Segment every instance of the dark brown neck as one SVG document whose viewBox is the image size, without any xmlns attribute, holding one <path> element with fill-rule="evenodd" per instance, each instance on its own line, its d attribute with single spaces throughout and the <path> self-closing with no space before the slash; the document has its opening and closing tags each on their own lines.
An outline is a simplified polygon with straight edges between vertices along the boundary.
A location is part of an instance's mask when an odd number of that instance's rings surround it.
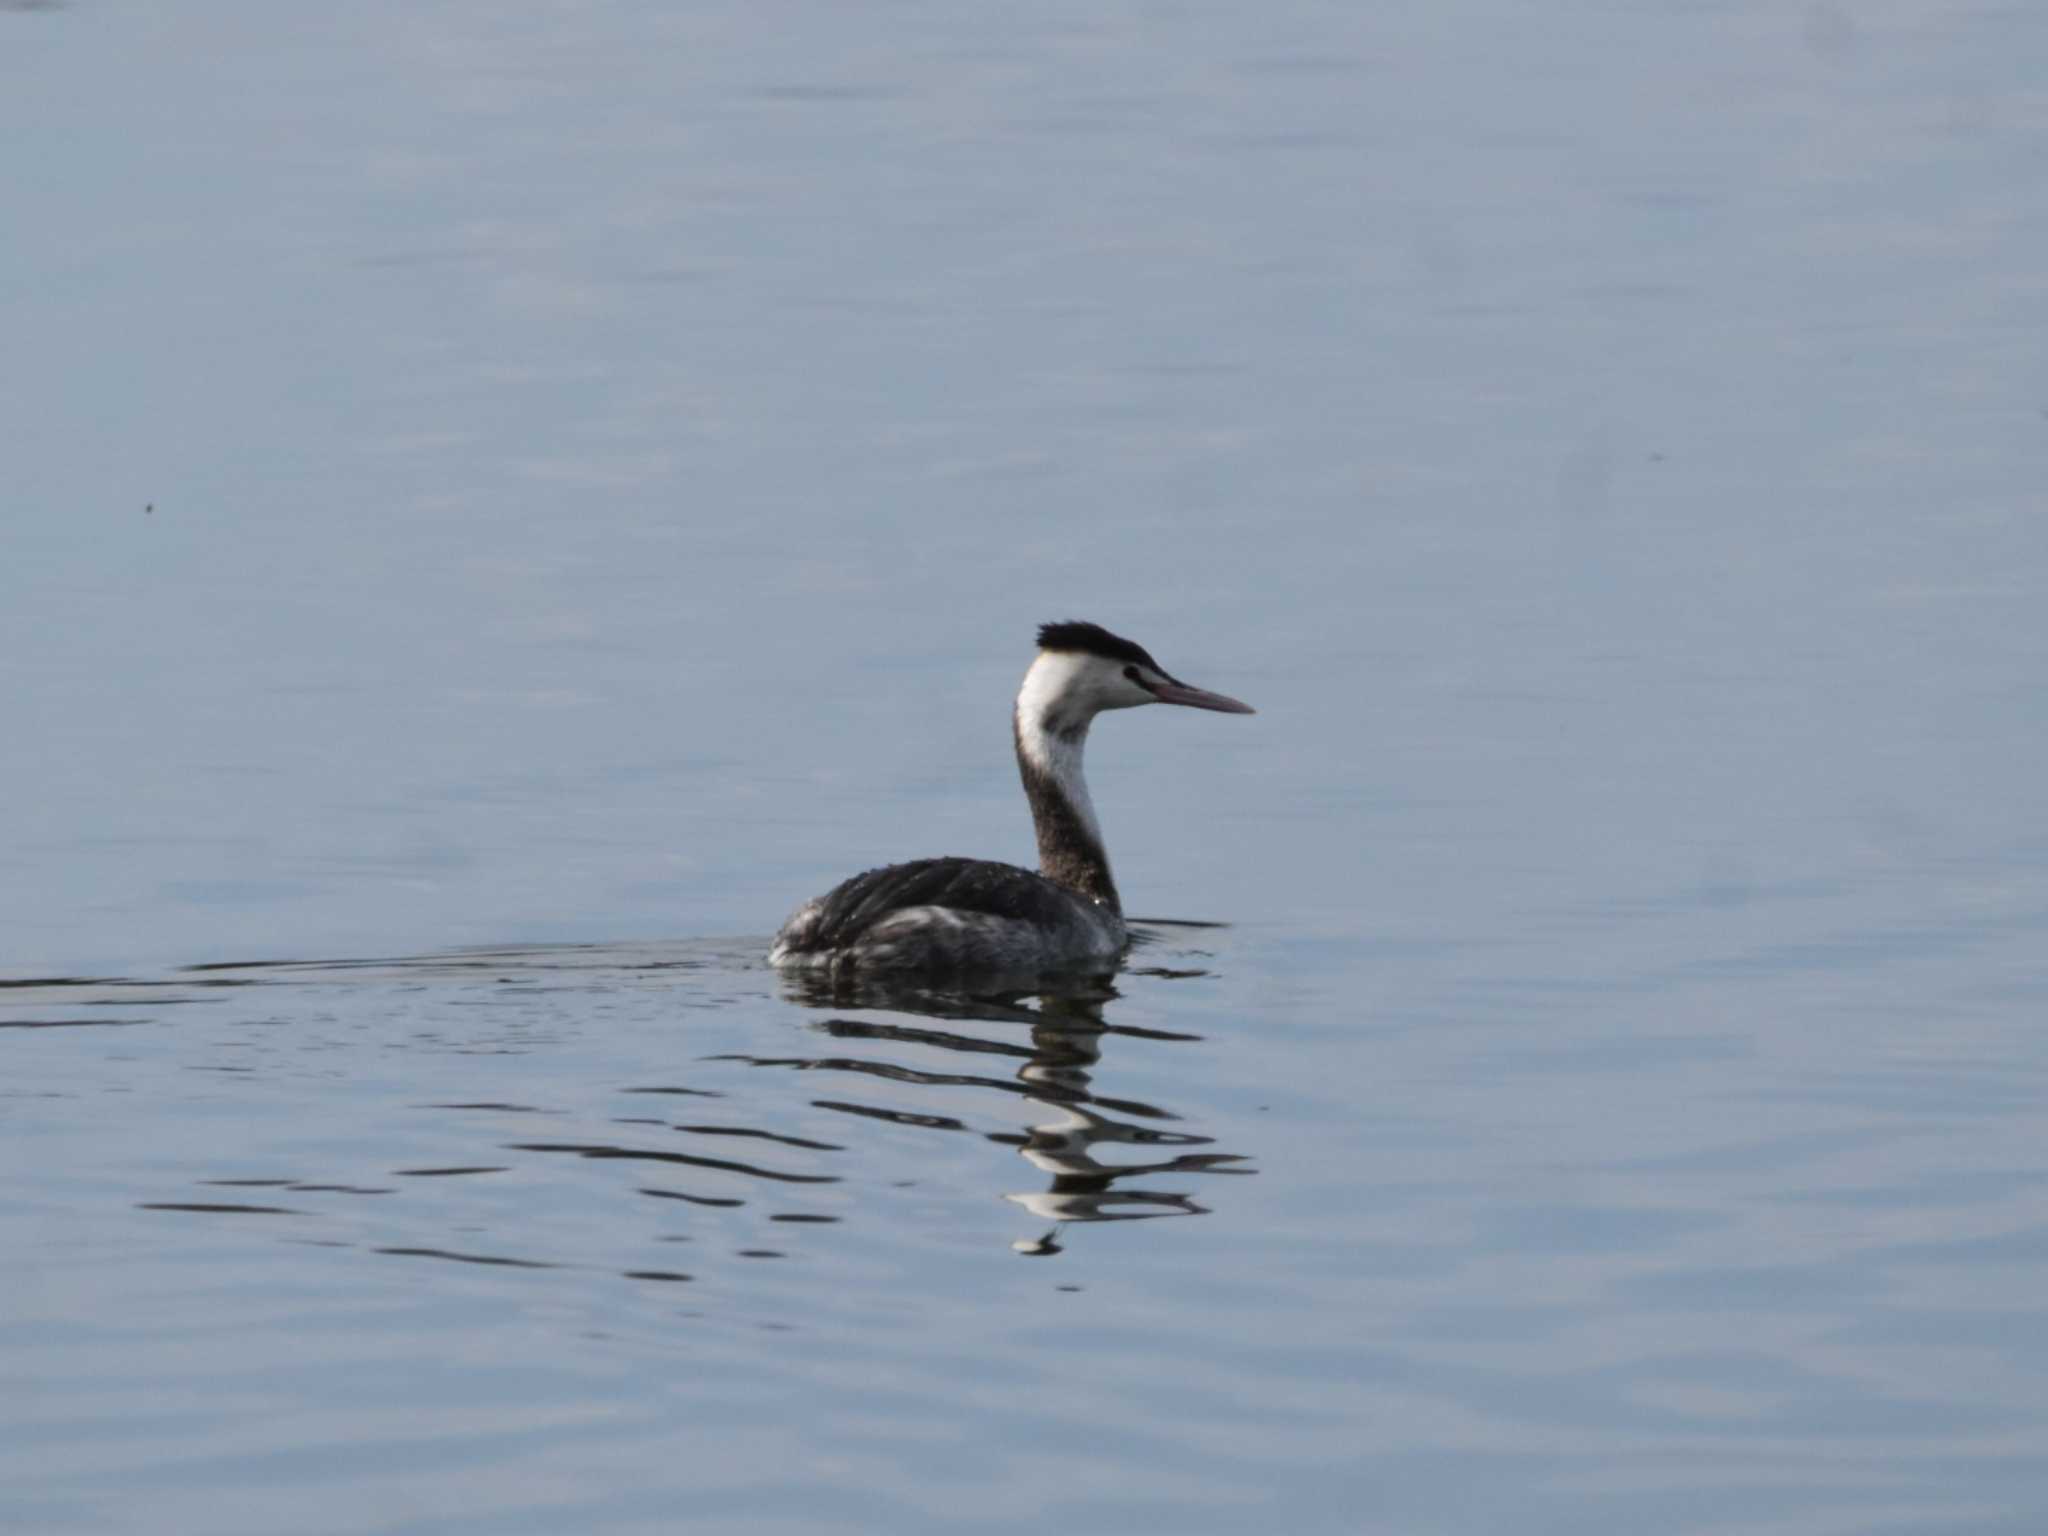
<svg viewBox="0 0 2048 1536">
<path fill-rule="evenodd" d="M 1020 776 L 1033 815 L 1041 875 L 1121 916 L 1121 905 L 1079 768 L 1088 725 L 1058 734 L 1020 715 L 1013 722 Z"/>
</svg>

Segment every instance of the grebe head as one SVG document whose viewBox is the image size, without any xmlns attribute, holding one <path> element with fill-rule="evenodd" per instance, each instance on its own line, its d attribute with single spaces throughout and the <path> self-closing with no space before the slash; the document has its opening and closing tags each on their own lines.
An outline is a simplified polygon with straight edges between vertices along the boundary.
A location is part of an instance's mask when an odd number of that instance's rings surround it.
<svg viewBox="0 0 2048 1536">
<path fill-rule="evenodd" d="M 1143 647 L 1091 623 L 1070 621 L 1041 625 L 1038 636 L 1039 653 L 1025 677 L 1018 699 L 1018 716 L 1055 736 L 1080 735 L 1094 716 L 1102 711 L 1162 703 L 1233 713 L 1254 714 L 1252 707 L 1232 698 L 1188 685 L 1168 673 Z"/>
</svg>

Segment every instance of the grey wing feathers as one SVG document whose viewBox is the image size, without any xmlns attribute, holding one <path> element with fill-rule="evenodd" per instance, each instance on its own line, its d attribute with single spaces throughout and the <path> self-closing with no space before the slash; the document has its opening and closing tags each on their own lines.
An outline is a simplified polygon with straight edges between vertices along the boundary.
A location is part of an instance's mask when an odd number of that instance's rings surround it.
<svg viewBox="0 0 2048 1536">
<path fill-rule="evenodd" d="M 815 902 L 802 934 L 786 934 L 792 945 L 806 950 L 840 948 L 852 943 L 892 913 L 911 907 L 935 906 L 1044 925 L 1070 920 L 1077 899 L 1041 876 L 1010 864 L 956 857 L 940 857 L 872 869 L 843 882 Z"/>
</svg>

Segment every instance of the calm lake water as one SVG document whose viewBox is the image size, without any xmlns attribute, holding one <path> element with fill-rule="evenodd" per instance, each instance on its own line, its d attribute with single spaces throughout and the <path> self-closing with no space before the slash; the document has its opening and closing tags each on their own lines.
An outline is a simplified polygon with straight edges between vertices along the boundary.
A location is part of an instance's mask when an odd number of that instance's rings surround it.
<svg viewBox="0 0 2048 1536">
<path fill-rule="evenodd" d="M 872 1531 L 2036 1533 L 2048 1519 L 2048 1130 L 2048 9 L 1923 3 L 1336 6 L 364 5 L 0 3 L 0 1139 L 0 1530 L 69 1533 Z M 1129 908 L 1152 922 L 1114 987 L 1023 995 L 793 993 L 760 958 L 788 908 L 854 870 L 925 853 L 1031 857 L 1005 717 L 1040 621 L 1102 621 L 1259 716 L 1137 711 L 1098 729 L 1089 767 Z"/>
</svg>

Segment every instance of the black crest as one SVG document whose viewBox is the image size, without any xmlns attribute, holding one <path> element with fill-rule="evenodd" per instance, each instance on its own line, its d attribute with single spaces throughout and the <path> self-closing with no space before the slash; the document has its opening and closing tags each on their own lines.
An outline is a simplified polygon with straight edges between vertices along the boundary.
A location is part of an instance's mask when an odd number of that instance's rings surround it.
<svg viewBox="0 0 2048 1536">
<path fill-rule="evenodd" d="M 1038 649 L 1045 651 L 1086 653 L 1123 663 L 1140 664 L 1164 675 L 1164 671 L 1144 648 L 1093 623 L 1080 621 L 1042 624 L 1038 632 Z"/>
</svg>

